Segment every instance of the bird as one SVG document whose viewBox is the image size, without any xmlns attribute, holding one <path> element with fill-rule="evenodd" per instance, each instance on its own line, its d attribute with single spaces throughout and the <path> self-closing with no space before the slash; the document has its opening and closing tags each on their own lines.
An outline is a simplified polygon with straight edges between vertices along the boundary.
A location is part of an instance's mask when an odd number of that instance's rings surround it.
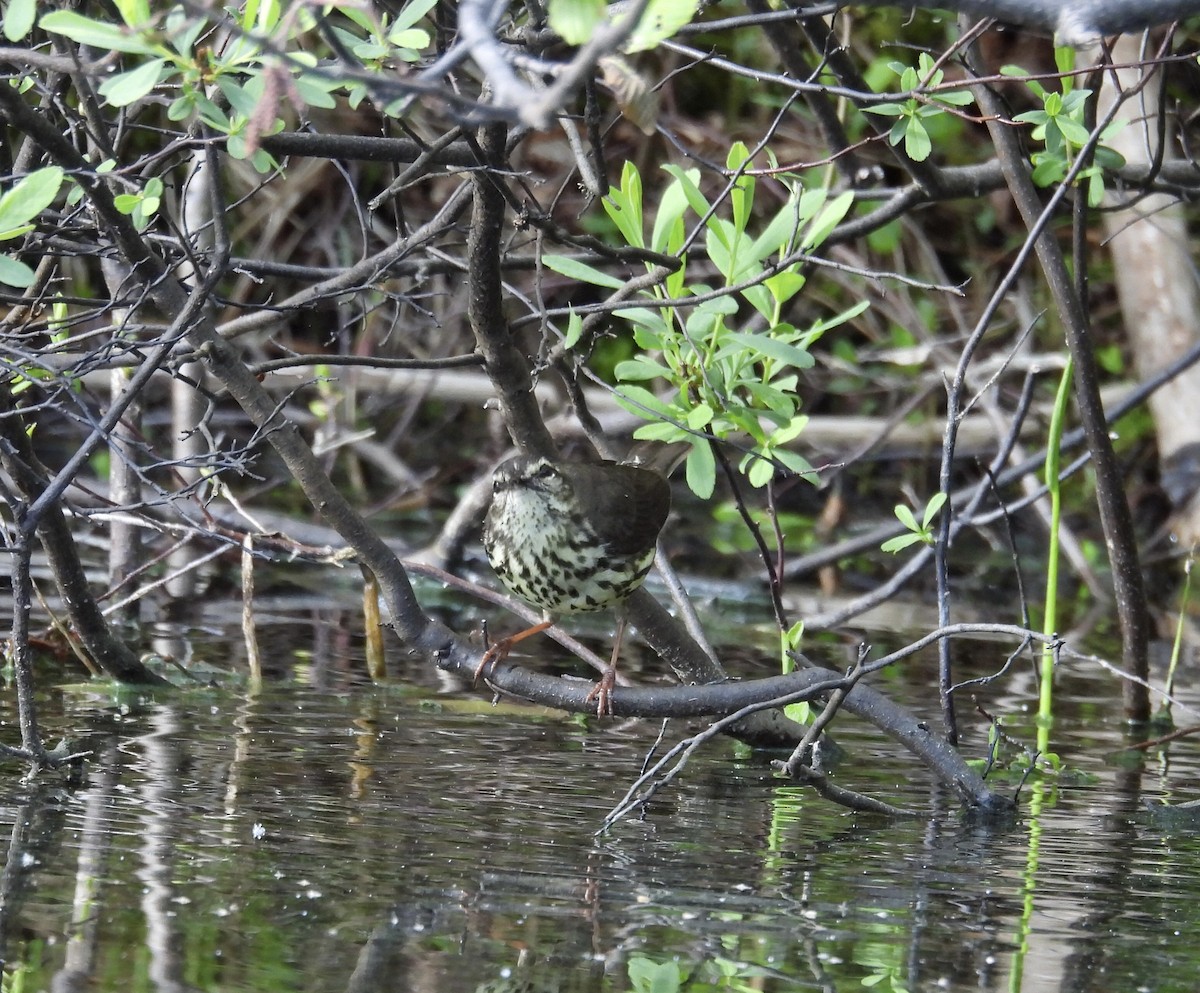
<svg viewBox="0 0 1200 993">
<path fill-rule="evenodd" d="M 611 607 L 617 608 L 618 623 L 611 661 L 586 701 L 596 701 L 598 715 L 611 712 L 611 696 L 626 619 L 625 602 L 642 584 L 652 564 L 659 535 L 669 515 L 671 496 L 668 480 L 652 469 L 612 462 L 580 462 L 525 455 L 506 460 L 494 470 L 492 502 L 483 529 L 483 544 L 492 567 L 510 592 L 543 611 L 543 622 L 502 640 L 489 648 L 475 673 L 476 681 L 507 654 L 514 643 L 549 628 L 554 615 L 599 611 Z"/>
</svg>

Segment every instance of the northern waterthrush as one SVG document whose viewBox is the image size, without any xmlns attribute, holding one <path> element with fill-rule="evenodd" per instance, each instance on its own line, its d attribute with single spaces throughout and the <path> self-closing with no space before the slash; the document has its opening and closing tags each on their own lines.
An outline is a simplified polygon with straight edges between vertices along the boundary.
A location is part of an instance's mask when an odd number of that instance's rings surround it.
<svg viewBox="0 0 1200 993">
<path fill-rule="evenodd" d="M 618 625 L 611 663 L 587 699 L 596 699 L 599 714 L 610 710 L 610 696 L 625 623 L 624 602 L 642 583 L 651 566 L 658 536 L 670 510 L 670 488 L 665 478 L 653 470 L 614 463 L 583 463 L 522 456 L 505 461 L 494 471 L 492 504 L 484 525 L 483 540 L 490 563 L 508 588 L 548 616 L 618 608 Z M 476 674 L 477 678 L 517 641 L 550 627 L 550 619 L 497 643 L 488 651 Z"/>
</svg>

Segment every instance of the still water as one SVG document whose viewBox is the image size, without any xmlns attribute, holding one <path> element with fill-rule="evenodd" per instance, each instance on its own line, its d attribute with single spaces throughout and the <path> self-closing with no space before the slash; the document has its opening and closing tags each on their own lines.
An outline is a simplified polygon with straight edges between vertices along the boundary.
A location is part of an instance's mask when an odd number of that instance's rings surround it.
<svg viewBox="0 0 1200 993">
<path fill-rule="evenodd" d="M 63 732 L 92 753 L 84 783 L 73 787 L 54 775 L 23 785 L 16 765 L 1 769 L 0 823 L 10 838 L 0 891 L 4 990 L 423 991 L 859 991 L 990 990 L 1190 993 L 1200 987 L 1200 818 L 1154 814 L 1147 801 L 1186 801 L 1197 796 L 1197 745 L 1188 738 L 1119 763 L 1111 755 L 1125 743 L 1111 675 L 1084 669 L 1064 674 L 1062 714 L 1053 738 L 1072 775 L 1025 785 L 1017 818 L 1004 825 L 974 822 L 890 741 L 848 717 L 834 731 L 846 754 L 838 781 L 922 813 L 908 820 L 853 813 L 774 777 L 768 760 L 725 740 L 702 750 L 644 811 L 597 838 L 593 834 L 640 769 L 659 726 L 579 718 L 489 702 L 430 671 L 375 687 L 356 677 L 358 643 L 345 619 L 283 609 L 262 613 L 263 650 L 288 655 L 260 693 L 239 689 L 237 678 L 156 698 L 107 694 L 42 678 L 43 717 L 51 740 Z M 936 721 L 929 656 L 875 684 Z M 1004 714 L 1014 739 L 1033 739 L 1027 687 L 1008 679 L 986 708 Z M 965 751 L 976 757 L 985 751 L 986 722 L 964 702 Z M 238 641 L 212 639 L 208 660 L 233 670 Z M 1005 646 L 977 646 L 979 665 L 999 667 Z M 10 693 L 0 715 L 13 735 Z M 689 731 L 669 727 L 668 742 Z"/>
</svg>

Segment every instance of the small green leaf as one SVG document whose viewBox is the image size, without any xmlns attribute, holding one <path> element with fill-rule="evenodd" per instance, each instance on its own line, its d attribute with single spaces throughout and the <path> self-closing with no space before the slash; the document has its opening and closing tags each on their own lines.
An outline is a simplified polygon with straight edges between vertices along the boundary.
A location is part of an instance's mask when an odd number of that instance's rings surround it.
<svg viewBox="0 0 1200 993">
<path fill-rule="evenodd" d="M 755 334 L 732 332 L 727 336 L 732 340 L 755 352 L 797 368 L 811 368 L 815 363 L 813 356 L 806 350 L 765 334 Z"/>
<path fill-rule="evenodd" d="M 615 394 L 615 398 L 620 405 L 639 416 L 645 418 L 650 418 L 656 415 L 668 417 L 673 416 L 673 411 L 656 396 L 644 388 L 626 384 L 622 386 Z"/>
<path fill-rule="evenodd" d="M 675 179 L 686 198 L 690 207 L 697 215 L 702 216 L 709 212 L 710 205 L 699 189 L 698 183 L 700 174 L 698 169 L 684 170 L 673 164 L 666 164 L 661 167 Z"/>
<path fill-rule="evenodd" d="M 582 318 L 570 307 L 567 328 L 564 338 L 564 347 L 569 350 L 575 347 L 578 343 L 582 335 L 583 327 Z"/>
<path fill-rule="evenodd" d="M 802 275 L 788 268 L 766 279 L 763 284 L 778 304 L 784 304 L 803 288 L 806 283 L 806 278 Z"/>
<path fill-rule="evenodd" d="M 639 172 L 633 163 L 626 161 L 623 171 L 620 188 L 610 188 L 609 194 L 602 200 L 603 207 L 628 244 L 635 247 L 644 247 L 642 201 L 642 185 Z"/>
<path fill-rule="evenodd" d="M 653 379 L 658 378 L 672 379 L 672 374 L 671 370 L 659 363 L 645 356 L 639 356 L 632 359 L 619 362 L 614 369 L 614 375 L 621 382 Z"/>
<path fill-rule="evenodd" d="M 675 34 L 679 29 L 691 22 L 699 6 L 699 0 L 649 0 L 641 19 L 626 43 L 623 51 L 627 54 L 652 49 Z"/>
<path fill-rule="evenodd" d="M 805 231 L 802 246 L 805 250 L 810 250 L 821 245 L 847 214 L 854 201 L 854 193 L 848 189 L 826 205 Z"/>
<path fill-rule="evenodd" d="M 389 34 L 389 41 L 398 48 L 419 51 L 424 49 L 431 44 L 431 37 L 427 31 L 417 28 L 411 28 L 400 31 L 394 31 Z"/>
<path fill-rule="evenodd" d="M 36 11 L 36 0 L 8 0 L 3 13 L 3 32 L 6 39 L 11 42 L 21 41 L 29 32 L 33 25 Z"/>
<path fill-rule="evenodd" d="M 932 144 L 925 126 L 916 118 L 911 118 L 905 131 L 904 140 L 906 153 L 913 161 L 921 162 L 928 158 L 932 150 Z"/>
<path fill-rule="evenodd" d="M 668 442 L 687 441 L 692 437 L 686 431 L 669 422 L 653 422 L 637 428 L 633 433 L 633 437 L 638 440 L 647 440 Z"/>
<path fill-rule="evenodd" d="M 396 17 L 392 30 L 409 28 L 429 13 L 436 4 L 438 0 L 413 0 Z"/>
<path fill-rule="evenodd" d="M 543 263 L 552 270 L 572 279 L 608 288 L 619 288 L 624 285 L 624 281 L 601 271 L 585 263 L 569 257 L 555 254 L 546 254 L 543 258 Z"/>
<path fill-rule="evenodd" d="M 342 88 L 342 81 L 325 79 L 315 75 L 304 73 L 295 78 L 295 84 L 300 97 L 306 105 L 323 109 L 333 109 L 337 107 L 337 101 L 331 96 L 331 91 Z"/>
<path fill-rule="evenodd" d="M 790 451 L 776 451 L 775 458 L 789 470 L 795 473 L 813 485 L 819 485 L 820 481 L 819 475 L 805 457 Z"/>
<path fill-rule="evenodd" d="M 15 258 L 5 255 L 0 255 L 0 283 L 24 290 L 33 284 L 35 273 L 31 268 Z"/>
<path fill-rule="evenodd" d="M 92 46 L 102 50 L 147 55 L 158 54 L 157 49 L 146 41 L 139 34 L 131 33 L 115 25 L 91 19 L 71 11 L 53 11 L 41 17 L 40 26 L 47 32 L 64 35 L 77 43 Z"/>
<path fill-rule="evenodd" d="M 686 471 L 685 476 L 688 486 L 698 498 L 707 499 L 711 497 L 715 488 L 715 460 L 707 439 L 701 439 L 692 446 L 686 461 Z"/>
<path fill-rule="evenodd" d="M 749 381 L 743 384 L 746 390 L 758 405 L 784 418 L 790 419 L 795 411 L 795 398 L 772 386 L 757 382 Z"/>
<path fill-rule="evenodd" d="M 682 244 L 683 236 L 682 216 L 687 207 L 687 200 L 678 183 L 672 183 L 664 191 L 660 199 L 654 222 L 650 246 L 654 251 L 661 252 L 673 251 Z"/>
<path fill-rule="evenodd" d="M 6 237 L 12 237 L 12 230 L 28 225 L 55 200 L 62 183 L 65 172 L 57 166 L 40 169 L 26 176 L 0 198 L 0 232 Z"/>
<path fill-rule="evenodd" d="M 762 261 L 774 253 L 785 254 L 796 239 L 796 234 L 802 222 L 799 212 L 799 202 L 794 193 L 775 214 L 764 229 L 752 243 L 749 255 L 756 261 Z"/>
<path fill-rule="evenodd" d="M 113 0 L 114 3 L 126 24 L 132 27 L 139 26 L 150 20 L 149 0 Z"/>
<path fill-rule="evenodd" d="M 944 492 L 938 492 L 929 501 L 924 511 L 922 524 L 924 530 L 928 530 L 932 522 L 946 502 L 948 495 Z"/>
<path fill-rule="evenodd" d="M 229 103 L 232 110 L 248 119 L 255 115 L 258 108 L 258 100 L 263 95 L 264 81 L 261 76 L 256 76 L 246 81 L 244 85 L 228 75 L 223 74 L 217 78 L 217 85 L 223 95 Z"/>
<path fill-rule="evenodd" d="M 921 530 L 911 509 L 907 505 L 901 504 L 895 507 L 894 511 L 895 515 L 904 527 L 913 532 L 918 532 Z"/>
<path fill-rule="evenodd" d="M 974 96 L 969 92 L 958 90 L 952 90 L 936 94 L 934 98 L 937 102 L 958 107 L 970 105 L 974 102 Z"/>
<path fill-rule="evenodd" d="M 887 540 L 880 545 L 882 551 L 890 553 L 895 553 L 922 541 L 920 535 L 909 533 Z"/>
<path fill-rule="evenodd" d="M 153 59 L 134 69 L 120 73 L 105 80 L 99 88 L 99 92 L 113 108 L 127 106 L 147 95 L 158 82 L 165 63 L 164 59 Z"/>
<path fill-rule="evenodd" d="M 706 427 L 712 422 L 714 415 L 712 408 L 704 402 L 694 407 L 688 413 L 686 421 L 689 428 L 699 431 Z"/>
<path fill-rule="evenodd" d="M 905 107 L 899 103 L 891 102 L 886 102 L 869 106 L 863 108 L 865 112 L 871 113 L 875 113 L 887 116 L 900 116 L 906 113 Z"/>
<path fill-rule="evenodd" d="M 604 18 L 606 5 L 604 0 L 550 0 L 548 7 L 548 26 L 569 45 L 580 45 L 590 40 L 597 27 Z"/>
<path fill-rule="evenodd" d="M 775 474 L 775 467 L 770 459 L 759 457 L 752 460 L 746 475 L 748 480 L 755 488 L 761 488 L 771 482 Z"/>
</svg>

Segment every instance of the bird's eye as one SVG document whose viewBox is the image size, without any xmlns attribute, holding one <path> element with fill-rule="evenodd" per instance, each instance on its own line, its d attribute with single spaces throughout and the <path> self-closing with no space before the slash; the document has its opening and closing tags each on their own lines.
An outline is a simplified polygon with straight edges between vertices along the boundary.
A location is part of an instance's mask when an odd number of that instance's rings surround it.
<svg viewBox="0 0 1200 993">
<path fill-rule="evenodd" d="M 554 474 L 554 469 L 549 463 L 543 462 L 537 466 L 531 478 L 542 479 L 546 479 L 551 478 Z"/>
</svg>

